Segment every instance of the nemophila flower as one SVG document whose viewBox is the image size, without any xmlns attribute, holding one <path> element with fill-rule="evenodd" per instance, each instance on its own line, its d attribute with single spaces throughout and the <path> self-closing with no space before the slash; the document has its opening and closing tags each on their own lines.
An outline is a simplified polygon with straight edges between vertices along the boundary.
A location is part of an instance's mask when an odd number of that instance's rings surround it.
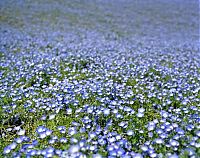
<svg viewBox="0 0 200 158">
<path fill-rule="evenodd" d="M 86 145 L 86 141 L 87 140 L 83 139 L 79 142 L 80 149 L 81 148 Z"/>
<path fill-rule="evenodd" d="M 110 109 L 106 108 L 103 110 L 104 115 L 106 116 L 110 114 Z"/>
<path fill-rule="evenodd" d="M 10 153 L 11 151 L 11 150 L 10 146 L 6 146 L 8 147 L 5 147 L 3 153 L 6 154 Z"/>
<path fill-rule="evenodd" d="M 14 126 L 14 130 L 18 131 L 22 128 L 20 126 L 16 126 L 15 128 Z"/>
<path fill-rule="evenodd" d="M 154 124 L 149 124 L 148 127 L 148 131 L 150 131 L 154 130 L 155 126 Z"/>
<path fill-rule="evenodd" d="M 96 134 L 100 134 L 102 130 L 101 127 L 102 126 L 97 125 L 96 128 Z"/>
<path fill-rule="evenodd" d="M 114 146 L 109 145 L 107 148 L 107 149 L 109 152 L 114 150 Z"/>
<path fill-rule="evenodd" d="M 34 146 L 38 145 L 39 141 L 38 143 L 38 140 L 33 140 L 32 143 Z"/>
<path fill-rule="evenodd" d="M 77 133 L 77 132 L 75 127 L 72 127 L 68 129 L 68 131 L 69 135 L 73 135 Z"/>
<path fill-rule="evenodd" d="M 92 113 L 94 109 L 92 106 L 87 108 L 87 113 Z"/>
<path fill-rule="evenodd" d="M 173 130 L 173 126 L 169 125 L 168 126 L 167 125 L 165 129 L 167 132 L 171 132 L 169 131 Z"/>
<path fill-rule="evenodd" d="M 70 145 L 69 152 L 70 154 L 71 152 L 71 154 L 79 152 L 80 148 L 78 145 L 72 145 L 71 147 Z"/>
<path fill-rule="evenodd" d="M 164 111 L 160 113 L 162 114 L 161 115 L 165 118 L 169 117 L 168 116 L 168 113 Z"/>
<path fill-rule="evenodd" d="M 143 145 L 139 148 L 141 148 L 141 150 L 145 152 L 148 151 L 148 147 L 144 145 Z"/>
<path fill-rule="evenodd" d="M 113 109 L 112 112 L 112 113 L 117 114 L 118 112 L 118 110 L 117 109 Z"/>
<path fill-rule="evenodd" d="M 73 109 L 70 108 L 66 109 L 67 114 L 72 114 L 72 110 Z"/>
<path fill-rule="evenodd" d="M 45 149 L 46 155 L 44 155 L 48 157 L 49 156 L 50 157 L 51 154 L 52 156 L 54 155 L 54 151 L 56 150 L 53 147 L 49 147 Z M 47 155 L 49 155 L 47 156 Z"/>
<path fill-rule="evenodd" d="M 22 130 L 22 129 L 18 131 L 17 134 L 20 135 L 24 135 L 25 134 L 25 130 Z"/>
<path fill-rule="evenodd" d="M 89 132 L 89 138 L 93 139 L 94 138 L 96 137 L 96 133 L 95 132 L 91 132 L 90 134 Z"/>
<path fill-rule="evenodd" d="M 117 149 L 117 155 L 120 156 L 124 155 L 125 154 L 125 150 L 121 148 Z"/>
<path fill-rule="evenodd" d="M 136 115 L 138 118 L 142 118 L 144 115 L 144 113 L 137 113 Z"/>
<path fill-rule="evenodd" d="M 71 145 L 72 144 L 74 144 L 78 143 L 78 140 L 77 139 L 72 137 L 70 140 Z"/>
<path fill-rule="evenodd" d="M 7 128 L 6 131 L 10 132 L 10 131 L 14 130 L 11 128 Z"/>
<path fill-rule="evenodd" d="M 190 144 L 191 146 L 195 146 L 196 144 L 196 142 L 195 141 L 191 141 Z"/>
<path fill-rule="evenodd" d="M 108 142 L 112 143 L 116 141 L 116 138 L 114 137 L 110 137 L 109 139 L 108 137 Z"/>
<path fill-rule="evenodd" d="M 199 138 L 200 136 L 200 131 L 196 131 L 196 134 Z"/>
<path fill-rule="evenodd" d="M 89 125 L 88 123 L 85 127 L 87 128 L 85 129 L 90 129 L 91 127 L 90 123 Z"/>
<path fill-rule="evenodd" d="M 169 158 L 178 158 L 180 157 L 176 154 L 173 154 L 168 157 Z"/>
<path fill-rule="evenodd" d="M 134 158 L 143 158 L 143 156 L 141 154 L 137 153 L 135 155 L 134 153 Z"/>
<path fill-rule="evenodd" d="M 38 126 L 36 130 L 36 132 L 40 133 L 46 131 L 46 127 L 42 126 Z"/>
<path fill-rule="evenodd" d="M 138 113 L 144 113 L 145 111 L 145 109 L 143 108 L 139 108 L 138 111 Z"/>
<path fill-rule="evenodd" d="M 161 144 L 164 142 L 163 139 L 158 138 L 154 140 L 156 142 L 154 143 Z"/>
<path fill-rule="evenodd" d="M 95 151 L 97 147 L 95 146 L 91 146 L 90 144 L 89 149 L 91 151 Z"/>
<path fill-rule="evenodd" d="M 93 153 L 92 158 L 101 158 L 103 157 L 99 154 L 94 154 Z"/>
<path fill-rule="evenodd" d="M 117 155 L 117 151 L 115 150 L 111 150 L 110 152 L 109 150 L 109 155 L 112 156 L 116 157 Z"/>
<path fill-rule="evenodd" d="M 177 128 L 176 131 L 178 134 L 183 135 L 184 135 L 185 131 L 183 129 L 179 128 Z"/>
<path fill-rule="evenodd" d="M 128 130 L 127 133 L 128 137 L 129 136 L 135 135 L 134 134 L 133 130 Z"/>
<path fill-rule="evenodd" d="M 81 127 L 79 131 L 81 132 L 79 133 L 83 133 L 86 132 L 86 128 L 85 127 Z"/>
<path fill-rule="evenodd" d="M 62 152 L 62 150 L 56 149 L 55 150 L 55 154 L 59 156 L 61 156 Z"/>
<path fill-rule="evenodd" d="M 52 134 L 52 130 L 47 129 L 45 132 L 46 136 L 50 136 Z"/>
<path fill-rule="evenodd" d="M 50 120 L 54 119 L 56 115 L 55 114 L 51 114 L 50 116 L 49 114 L 49 120 Z"/>
<path fill-rule="evenodd" d="M 157 154 L 155 153 L 151 153 L 149 156 L 152 158 L 158 157 L 157 156 Z"/>
<path fill-rule="evenodd" d="M 18 152 L 13 152 L 12 155 L 12 157 L 19 158 L 20 158 L 22 154 Z"/>
<path fill-rule="evenodd" d="M 175 135 L 174 134 L 173 139 L 178 141 L 181 137 L 180 135 Z"/>
<path fill-rule="evenodd" d="M 49 144 L 53 144 L 58 141 L 56 140 L 58 139 L 52 139 L 54 138 L 48 140 Z"/>
<path fill-rule="evenodd" d="M 193 145 L 197 148 L 200 148 L 200 143 L 195 143 L 195 145 Z"/>
<path fill-rule="evenodd" d="M 156 131 L 158 134 L 162 134 L 163 132 L 163 130 L 161 129 L 156 129 Z"/>
<path fill-rule="evenodd" d="M 15 149 L 17 147 L 17 143 L 14 142 L 9 145 L 9 146 L 11 150 Z"/>
<path fill-rule="evenodd" d="M 112 118 L 111 120 L 110 118 L 106 123 L 106 127 L 112 126 L 113 122 Z"/>
<path fill-rule="evenodd" d="M 117 132 L 110 132 L 106 135 L 109 137 L 116 136 L 117 134 Z"/>
<path fill-rule="evenodd" d="M 46 136 L 47 138 L 46 132 L 40 132 L 39 137 L 39 138 L 44 139 Z"/>
<path fill-rule="evenodd" d="M 149 132 L 148 135 L 151 139 L 153 136 L 153 132 Z"/>
<path fill-rule="evenodd" d="M 108 142 L 104 139 L 100 138 L 99 140 L 98 138 L 98 143 L 103 146 L 104 145 Z"/>
<path fill-rule="evenodd" d="M 133 109 L 127 114 L 129 114 L 133 115 L 135 112 Z"/>
<path fill-rule="evenodd" d="M 186 128 L 188 131 L 192 131 L 194 129 L 194 125 L 190 124 L 186 126 Z"/>
<path fill-rule="evenodd" d="M 123 121 L 118 124 L 118 125 L 123 128 L 126 128 L 128 125 L 128 123 L 124 121 Z"/>
<path fill-rule="evenodd" d="M 170 140 L 169 142 L 171 146 L 179 146 L 179 142 L 175 140 Z"/>
<path fill-rule="evenodd" d="M 129 107 L 124 107 L 124 111 L 129 112 L 131 112 L 133 110 Z"/>
<path fill-rule="evenodd" d="M 15 142 L 19 144 L 23 142 L 24 138 L 25 137 L 20 136 L 22 137 L 15 138 Z"/>
<path fill-rule="evenodd" d="M 160 133 L 160 137 L 163 139 L 167 138 L 168 135 L 166 133 L 162 133 L 161 135 Z"/>
</svg>

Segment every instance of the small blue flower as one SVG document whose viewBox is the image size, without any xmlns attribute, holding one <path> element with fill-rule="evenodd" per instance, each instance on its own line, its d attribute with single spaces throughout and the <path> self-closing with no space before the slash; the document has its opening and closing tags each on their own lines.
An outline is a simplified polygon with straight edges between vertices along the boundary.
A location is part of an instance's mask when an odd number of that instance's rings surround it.
<svg viewBox="0 0 200 158">
<path fill-rule="evenodd" d="M 11 152 L 11 150 L 10 146 L 8 146 L 4 148 L 4 152 L 2 153 L 7 154 Z"/>
<path fill-rule="evenodd" d="M 69 152 L 69 153 L 73 154 L 79 152 L 80 148 L 78 145 L 72 145 L 71 147 L 70 145 Z"/>
<path fill-rule="evenodd" d="M 128 137 L 129 136 L 135 135 L 134 134 L 133 130 L 128 130 L 127 133 Z"/>
<path fill-rule="evenodd" d="M 60 137 L 60 142 L 63 143 L 67 143 L 67 138 L 62 137 L 61 139 Z"/>
</svg>

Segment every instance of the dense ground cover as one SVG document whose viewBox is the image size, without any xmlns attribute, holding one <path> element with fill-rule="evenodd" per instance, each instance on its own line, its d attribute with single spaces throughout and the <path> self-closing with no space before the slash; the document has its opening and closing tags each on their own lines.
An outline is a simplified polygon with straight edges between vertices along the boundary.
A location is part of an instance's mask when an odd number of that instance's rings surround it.
<svg viewBox="0 0 200 158">
<path fill-rule="evenodd" d="M 200 153 L 200 58 L 198 43 L 198 31 L 199 27 L 198 2 L 192 1 L 171 0 L 167 1 L 156 0 L 140 1 L 104 0 L 88 1 L 61 1 L 42 0 L 28 1 L 22 0 L 18 1 L 0 1 L 0 149 L 1 157 L 92 157 L 96 158 L 103 157 L 166 157 L 175 158 L 198 157 Z"/>
</svg>

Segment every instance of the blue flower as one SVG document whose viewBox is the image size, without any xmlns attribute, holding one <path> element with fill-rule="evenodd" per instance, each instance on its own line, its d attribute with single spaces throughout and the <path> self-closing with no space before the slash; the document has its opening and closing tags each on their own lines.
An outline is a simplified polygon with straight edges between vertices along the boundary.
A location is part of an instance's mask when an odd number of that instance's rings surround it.
<svg viewBox="0 0 200 158">
<path fill-rule="evenodd" d="M 79 152 L 80 148 L 78 145 L 72 145 L 71 147 L 70 145 L 69 151 L 71 154 Z"/>
</svg>

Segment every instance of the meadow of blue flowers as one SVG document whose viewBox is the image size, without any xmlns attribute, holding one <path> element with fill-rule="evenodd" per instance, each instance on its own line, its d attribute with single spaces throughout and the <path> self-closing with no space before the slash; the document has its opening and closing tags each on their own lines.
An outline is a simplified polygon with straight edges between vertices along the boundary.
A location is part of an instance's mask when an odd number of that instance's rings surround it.
<svg viewBox="0 0 200 158">
<path fill-rule="evenodd" d="M 67 158 L 101 158 L 106 157 L 141 158 L 145 157 L 156 158 L 200 158 L 200 66 L 198 1 L 192 0 L 145 0 L 141 1 L 133 0 L 34 0 L 0 0 L 0 157 L 5 158 L 37 157 L 54 158 L 60 157 Z"/>
</svg>

